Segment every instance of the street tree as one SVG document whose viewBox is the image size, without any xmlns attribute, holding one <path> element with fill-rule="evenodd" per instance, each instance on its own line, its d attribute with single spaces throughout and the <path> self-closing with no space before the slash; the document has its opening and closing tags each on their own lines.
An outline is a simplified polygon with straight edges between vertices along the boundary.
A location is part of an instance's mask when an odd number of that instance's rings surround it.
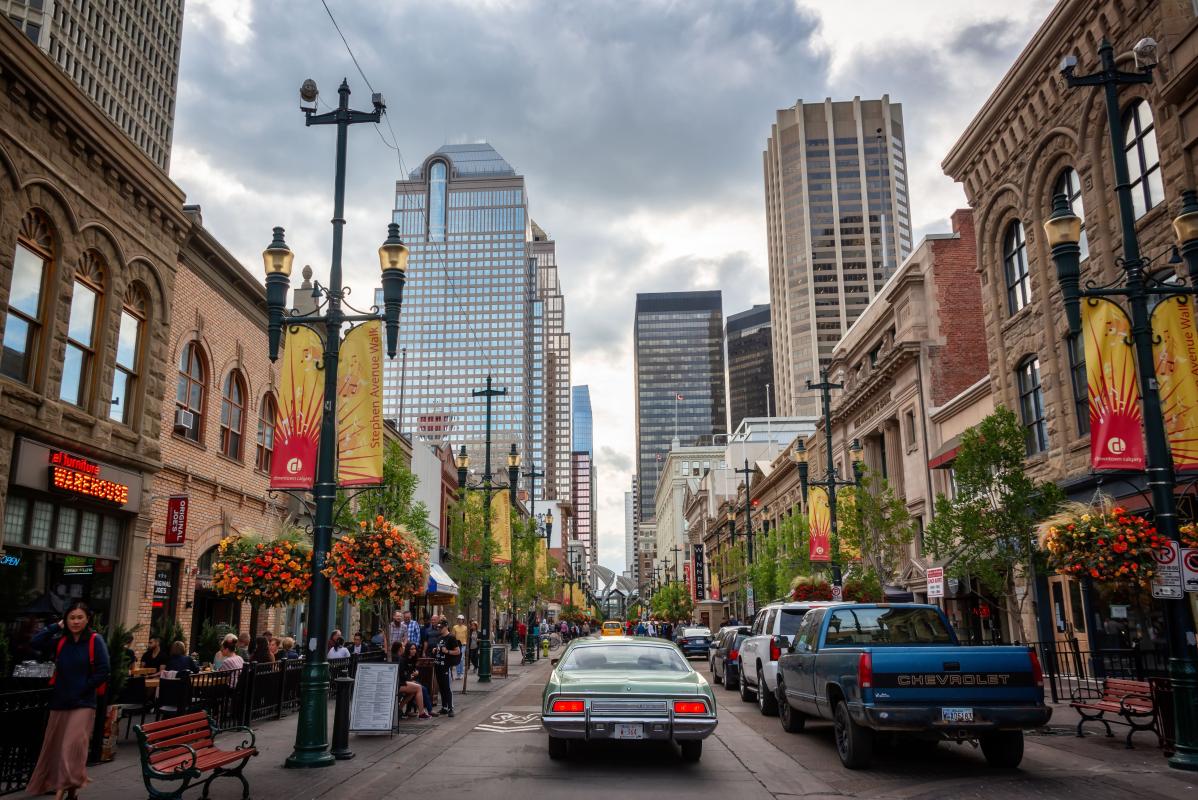
<svg viewBox="0 0 1198 800">
<path fill-rule="evenodd" d="M 467 496 L 452 503 L 448 509 L 449 533 L 448 557 L 444 565 L 448 573 L 458 585 L 459 591 L 458 597 L 459 605 L 469 617 L 474 604 L 480 597 L 483 580 L 488 577 L 495 578 L 497 573 L 492 563 L 497 551 L 497 545 L 486 524 L 481 493 L 471 492 Z"/>
<path fill-rule="evenodd" d="M 651 603 L 651 611 L 655 617 L 672 622 L 690 620 L 693 610 L 693 601 L 687 586 L 683 583 L 673 582 L 657 590 L 653 596 Z"/>
<path fill-rule="evenodd" d="M 903 499 L 896 495 L 887 479 L 864 470 L 860 487 L 848 487 L 837 493 L 843 512 L 838 518 L 838 531 L 842 552 L 849 551 L 859 556 L 865 573 L 873 573 L 884 583 L 892 583 L 899 577 L 911 543 L 915 534 L 915 525 Z"/>
<path fill-rule="evenodd" d="M 1037 570 L 1036 524 L 1055 510 L 1063 498 L 1060 489 L 1050 482 L 1037 482 L 1025 473 L 1025 432 L 1013 411 L 1000 406 L 990 415 L 962 434 L 960 447 L 953 465 L 957 486 L 956 497 L 937 496 L 936 515 L 927 530 L 927 543 L 936 559 L 947 559 L 946 572 L 957 577 L 975 576 L 999 598 L 1000 609 L 1017 629 L 1021 640 L 1027 641 L 1022 619 L 1029 587 Z"/>
</svg>

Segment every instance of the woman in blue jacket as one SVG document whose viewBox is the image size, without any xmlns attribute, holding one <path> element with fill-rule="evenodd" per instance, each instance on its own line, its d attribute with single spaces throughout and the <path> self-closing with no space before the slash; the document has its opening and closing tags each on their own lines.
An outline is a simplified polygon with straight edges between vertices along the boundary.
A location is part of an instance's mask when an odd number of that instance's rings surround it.
<svg viewBox="0 0 1198 800">
<path fill-rule="evenodd" d="M 105 641 L 91 628 L 92 614 L 87 605 L 79 600 L 70 605 L 62 622 L 48 626 L 34 638 L 32 645 L 55 659 L 49 717 L 38 762 L 27 787 L 28 794 L 37 795 L 55 791 L 57 800 L 76 797 L 76 791 L 88 783 L 86 765 L 97 705 L 97 690 L 106 685 L 109 674 L 109 657 Z"/>
</svg>

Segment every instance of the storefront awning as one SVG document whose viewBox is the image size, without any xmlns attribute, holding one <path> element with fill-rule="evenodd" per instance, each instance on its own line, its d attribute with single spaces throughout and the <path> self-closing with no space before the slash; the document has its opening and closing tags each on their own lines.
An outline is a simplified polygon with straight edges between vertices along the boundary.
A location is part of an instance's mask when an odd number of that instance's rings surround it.
<svg viewBox="0 0 1198 800">
<path fill-rule="evenodd" d="M 932 455 L 929 459 L 928 464 L 930 469 L 946 468 L 950 466 L 956 456 L 961 444 L 961 436 L 954 436 L 940 446 Z"/>
<path fill-rule="evenodd" d="M 428 582 L 426 592 L 429 595 L 452 595 L 456 596 L 459 592 L 459 588 L 455 582 L 450 578 L 440 565 L 433 563 L 430 566 Z"/>
</svg>

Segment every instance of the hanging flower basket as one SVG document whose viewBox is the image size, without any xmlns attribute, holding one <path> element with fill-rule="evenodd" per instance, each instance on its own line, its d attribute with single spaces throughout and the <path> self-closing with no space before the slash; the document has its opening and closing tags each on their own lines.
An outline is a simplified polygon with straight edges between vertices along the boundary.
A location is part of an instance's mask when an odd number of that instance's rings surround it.
<svg viewBox="0 0 1198 800">
<path fill-rule="evenodd" d="M 224 538 L 219 544 L 218 555 L 213 566 L 213 586 L 219 593 L 266 606 L 284 605 L 302 600 L 307 594 L 311 585 L 311 548 L 305 541 L 289 538 L 266 540 L 253 536 L 237 536 Z"/>
<path fill-rule="evenodd" d="M 1181 547 L 1186 548 L 1198 548 L 1198 524 L 1194 523 L 1189 523 L 1181 526 L 1179 533 L 1180 533 Z"/>
<path fill-rule="evenodd" d="M 790 598 L 794 601 L 829 601 L 833 600 L 831 583 L 826 580 L 800 576 L 792 584 Z M 856 578 L 851 578 L 844 581 L 842 589 L 842 600 L 848 602 L 880 602 L 884 599 L 877 586 Z"/>
<path fill-rule="evenodd" d="M 1063 511 L 1045 521 L 1041 526 L 1044 547 L 1048 554 L 1049 563 L 1058 573 L 1089 578 L 1098 582 L 1134 583 L 1146 588 L 1156 573 L 1155 551 L 1165 546 L 1166 540 L 1148 520 L 1119 506 L 1090 506 L 1071 504 Z"/>
<path fill-rule="evenodd" d="M 427 568 L 425 555 L 414 539 L 402 526 L 388 522 L 380 516 L 371 521 L 361 521 L 359 529 L 336 540 L 328 554 L 324 573 L 339 594 L 361 601 L 382 601 L 388 599 L 398 604 L 425 591 L 427 584 Z"/>
</svg>

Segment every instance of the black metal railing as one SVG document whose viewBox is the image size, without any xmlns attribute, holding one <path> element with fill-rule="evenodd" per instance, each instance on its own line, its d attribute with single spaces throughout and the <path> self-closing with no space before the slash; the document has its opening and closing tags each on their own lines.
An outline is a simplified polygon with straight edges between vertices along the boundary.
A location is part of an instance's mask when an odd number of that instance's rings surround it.
<svg viewBox="0 0 1198 800">
<path fill-rule="evenodd" d="M 1168 659 L 1165 651 L 1143 648 L 1105 648 L 1098 651 L 1083 646 L 1077 638 L 1043 642 L 1029 642 L 1024 644 L 1035 649 L 1044 671 L 1046 692 L 1053 703 L 1066 702 L 1076 696 L 1091 696 L 1101 691 L 1101 681 L 1106 678 L 1116 678 L 1146 681 L 1168 678 Z M 991 646 L 991 643 L 977 643 L 979 647 Z"/>
<path fill-rule="evenodd" d="M 0 795 L 14 793 L 24 790 L 34 769 L 42 744 L 43 735 L 48 721 L 51 688 L 39 688 L 0 692 Z"/>
</svg>

